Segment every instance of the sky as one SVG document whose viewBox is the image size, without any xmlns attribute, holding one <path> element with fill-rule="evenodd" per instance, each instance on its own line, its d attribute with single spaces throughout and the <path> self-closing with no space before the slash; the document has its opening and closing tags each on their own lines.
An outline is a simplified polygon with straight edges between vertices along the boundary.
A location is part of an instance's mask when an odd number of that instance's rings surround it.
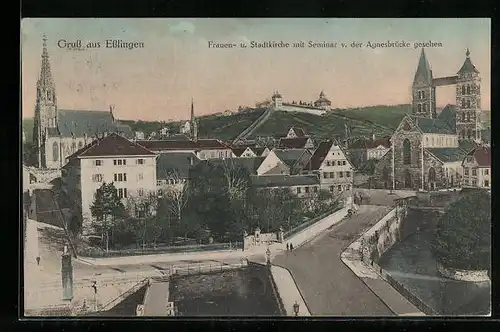
<svg viewBox="0 0 500 332">
<path fill-rule="evenodd" d="M 404 104 L 411 102 L 411 86 L 421 50 L 419 42 L 441 43 L 441 47 L 425 47 L 434 77 L 454 76 L 464 62 L 466 49 L 470 49 L 472 61 L 481 74 L 482 109 L 490 109 L 491 24 L 489 19 L 458 18 L 454 19 L 365 19 L 259 19 L 237 18 L 142 19 L 132 18 L 120 19 L 98 18 L 82 19 L 26 18 L 21 24 L 22 117 L 32 117 L 34 113 L 37 80 L 40 72 L 42 39 L 45 34 L 60 109 L 107 110 L 111 104 L 115 106 L 114 116 L 120 119 L 169 121 L 189 118 L 192 98 L 197 116 L 254 105 L 269 98 L 275 90 L 281 92 L 284 101 L 315 101 L 322 89 L 335 108 Z M 337 42 L 337 48 L 217 48 L 209 48 L 209 40 L 218 43 L 243 43 L 271 41 L 296 42 Z M 438 87 L 437 106 L 455 103 L 455 87 Z M 103 47 L 106 40 L 121 40 L 125 42 L 142 42 L 144 47 L 131 50 Z M 406 41 L 411 47 L 375 48 L 365 47 L 368 42 Z M 82 49 L 69 49 L 62 46 L 64 42 L 82 41 Z M 101 42 L 101 48 L 86 48 L 87 42 Z M 351 47 L 352 42 L 363 43 L 363 47 Z M 346 43 L 348 47 L 342 48 L 339 43 Z"/>
</svg>

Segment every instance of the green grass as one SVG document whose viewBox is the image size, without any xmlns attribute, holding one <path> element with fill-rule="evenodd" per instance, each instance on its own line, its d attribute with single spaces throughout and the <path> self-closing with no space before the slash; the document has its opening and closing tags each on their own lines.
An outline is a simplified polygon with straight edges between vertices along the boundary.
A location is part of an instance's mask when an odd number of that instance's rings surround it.
<svg viewBox="0 0 500 332">
<path fill-rule="evenodd" d="M 352 109 L 335 109 L 323 116 L 304 113 L 278 111 L 273 113 L 267 121 L 253 133 L 252 138 L 259 136 L 269 136 L 278 137 L 285 136 L 289 128 L 293 126 L 301 127 L 314 138 L 322 139 L 345 136 L 345 123 L 350 127 L 352 136 L 371 136 L 373 132 L 378 137 L 389 135 L 398 125 L 405 114 L 409 113 L 411 109 L 410 105 L 396 105 L 392 106 L 375 106 Z M 199 117 L 199 138 L 217 138 L 223 140 L 233 140 L 246 128 L 252 124 L 266 110 L 258 108 L 226 116 L 218 116 L 212 115 Z M 121 120 L 121 122 L 130 125 L 133 131 L 143 131 L 147 135 L 164 127 L 169 127 L 172 133 L 179 133 L 181 121 L 168 123 L 157 121 L 143 121 Z M 23 119 L 23 128 L 29 141 L 32 137 L 33 119 Z"/>
</svg>

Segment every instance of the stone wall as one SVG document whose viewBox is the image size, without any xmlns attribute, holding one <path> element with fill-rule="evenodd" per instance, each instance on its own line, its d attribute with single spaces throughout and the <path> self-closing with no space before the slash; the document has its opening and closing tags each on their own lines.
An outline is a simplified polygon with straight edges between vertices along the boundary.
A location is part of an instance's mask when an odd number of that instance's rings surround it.
<svg viewBox="0 0 500 332">
<path fill-rule="evenodd" d="M 46 183 L 50 182 L 55 179 L 61 177 L 61 170 L 59 169 L 43 169 L 32 167 L 26 167 L 28 173 L 33 174 L 36 178 L 36 182 L 39 183 Z"/>
</svg>

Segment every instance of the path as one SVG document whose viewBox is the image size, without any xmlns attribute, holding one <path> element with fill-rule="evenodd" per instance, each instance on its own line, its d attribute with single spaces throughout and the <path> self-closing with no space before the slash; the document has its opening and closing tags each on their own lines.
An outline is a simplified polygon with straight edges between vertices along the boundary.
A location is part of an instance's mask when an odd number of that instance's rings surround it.
<svg viewBox="0 0 500 332">
<path fill-rule="evenodd" d="M 239 141 L 243 140 L 247 137 L 248 137 L 258 128 L 267 121 L 273 110 L 269 108 L 265 110 L 263 114 L 248 127 L 234 139 L 233 144 L 237 144 Z"/>
<path fill-rule="evenodd" d="M 380 206 L 362 205 L 357 215 L 334 226 L 328 231 L 301 247 L 295 249 L 293 253 L 285 253 L 276 257 L 272 264 L 284 266 L 291 272 L 306 303 L 312 315 L 345 316 L 393 316 L 392 311 L 353 273 L 340 259 L 341 252 L 367 229 L 373 225 L 390 210 L 388 207 Z"/>
</svg>

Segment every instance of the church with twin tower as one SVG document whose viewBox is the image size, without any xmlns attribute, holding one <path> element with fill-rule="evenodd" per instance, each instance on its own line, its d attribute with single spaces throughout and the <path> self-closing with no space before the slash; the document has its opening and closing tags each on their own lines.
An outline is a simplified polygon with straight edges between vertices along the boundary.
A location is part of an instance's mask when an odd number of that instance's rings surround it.
<svg viewBox="0 0 500 332">
<path fill-rule="evenodd" d="M 47 40 L 44 36 L 41 60 L 41 68 L 36 87 L 36 98 L 33 135 L 33 141 L 35 148 L 36 166 L 43 169 L 59 169 L 66 164 L 66 158 L 95 139 L 111 133 L 117 133 L 128 138 L 133 138 L 133 133 L 130 127 L 119 122 L 113 115 L 113 106 L 108 111 L 98 110 L 81 110 L 59 109 L 57 99 L 56 88 L 51 69 L 49 56 L 47 48 Z"/>
<path fill-rule="evenodd" d="M 372 183 L 373 187 L 389 189 L 432 190 L 443 188 L 451 188 L 461 186 L 463 177 L 462 162 L 467 153 L 477 146 L 482 144 L 481 102 L 480 89 L 481 80 L 479 71 L 473 64 L 469 49 L 465 53 L 465 60 L 455 75 L 438 78 L 434 77 L 424 49 L 422 49 L 413 81 L 412 88 L 412 113 L 405 116 L 391 137 L 391 148 L 376 165 Z M 454 85 L 456 89 L 456 105 L 447 105 L 438 115 L 436 107 L 436 87 Z"/>
</svg>

